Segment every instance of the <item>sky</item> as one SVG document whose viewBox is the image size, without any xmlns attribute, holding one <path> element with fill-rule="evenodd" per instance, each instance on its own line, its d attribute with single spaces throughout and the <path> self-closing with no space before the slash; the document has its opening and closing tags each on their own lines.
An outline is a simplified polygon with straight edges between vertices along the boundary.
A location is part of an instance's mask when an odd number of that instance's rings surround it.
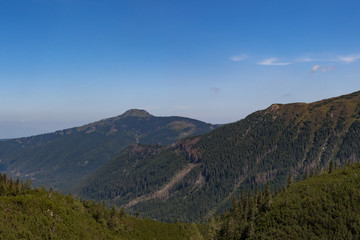
<svg viewBox="0 0 360 240">
<path fill-rule="evenodd" d="M 80 125 L 102 119 L 119 115 L 129 109 L 144 109 L 156 116 L 184 116 L 212 123 L 228 123 L 242 119 L 252 112 L 266 108 L 274 103 L 311 102 L 360 90 L 360 1 L 336 0 L 296 0 L 292 1 L 246 0 L 241 1 L 183 0 L 144 1 L 136 0 L 22 0 L 0 1 L 0 139 L 32 135 Z"/>
</svg>

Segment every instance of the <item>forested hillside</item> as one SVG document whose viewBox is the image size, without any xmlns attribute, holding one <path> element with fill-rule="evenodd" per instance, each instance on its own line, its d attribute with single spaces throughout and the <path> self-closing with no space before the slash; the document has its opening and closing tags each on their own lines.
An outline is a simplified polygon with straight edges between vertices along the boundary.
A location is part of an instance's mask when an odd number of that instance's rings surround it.
<svg viewBox="0 0 360 240">
<path fill-rule="evenodd" d="M 175 216 L 184 221 L 198 221 L 202 218 L 207 219 L 217 212 L 229 207 L 232 197 L 250 186 L 263 186 L 268 182 L 273 186 L 283 186 L 286 182 L 289 174 L 297 178 L 307 173 L 320 170 L 327 167 L 332 160 L 337 166 L 349 160 L 357 162 L 360 158 L 360 91 L 351 94 L 312 103 L 274 104 L 268 108 L 254 113 L 242 120 L 222 127 L 202 136 L 187 138 L 170 147 L 160 147 L 137 145 L 130 147 L 110 161 L 104 167 L 84 181 L 79 188 L 79 194 L 87 198 L 100 199 L 126 207 L 131 212 L 139 212 L 157 219 L 171 221 Z"/>
<path fill-rule="evenodd" d="M 130 216 L 125 213 L 123 208 L 107 208 L 102 204 L 90 201 L 75 199 L 69 195 L 65 196 L 56 191 L 36 188 L 32 189 L 30 182 L 15 181 L 5 175 L 0 174 L 0 226 L 0 239 L 7 239 L 152 239 L 200 239 L 326 239 L 360 239 L 360 204 L 358 200 L 360 196 L 360 164 L 351 164 L 347 162 L 345 166 L 335 171 L 335 166 L 332 164 L 317 175 L 309 176 L 303 176 L 304 180 L 294 183 L 290 174 L 286 186 L 282 188 L 271 188 L 269 184 L 262 190 L 256 188 L 241 192 L 239 198 L 233 197 L 231 209 L 223 214 L 211 217 L 207 224 L 171 223 L 158 222 L 141 216 Z"/>
<path fill-rule="evenodd" d="M 148 219 L 142 219 L 140 215 L 136 217 L 127 215 L 122 209 L 107 209 L 104 205 L 89 201 L 81 201 L 73 198 L 69 195 L 65 196 L 58 192 L 52 190 L 46 191 L 46 189 L 32 189 L 29 182 L 23 183 L 10 179 L 5 175 L 0 174 L 0 239 L 14 240 L 21 239 L 118 239 L 161 239 L 165 240 L 170 239 L 208 239 L 206 226 L 202 225 L 179 223 L 163 223 Z"/>
<path fill-rule="evenodd" d="M 254 191 L 243 194 L 239 201 L 234 198 L 231 210 L 223 215 L 211 220 L 210 233 L 217 239 L 359 239 L 360 235 L 360 204 L 359 200 L 360 196 L 360 164 L 353 165 L 344 167 L 334 173 L 331 167 L 319 176 L 315 176 L 300 182 L 292 184 L 286 187 L 276 194 L 271 194 L 269 189 L 262 192 L 258 191 Z"/>
<path fill-rule="evenodd" d="M 122 115 L 112 118 L 106 119 L 79 127 L 59 131 L 52 133 L 31 137 L 0 141 L 0 171 L 5 172 L 22 179 L 32 179 L 34 185 L 39 186 L 43 184 L 49 187 L 54 187 L 68 193 L 74 184 L 85 176 L 93 172 L 113 157 L 119 152 L 129 145 L 137 143 L 158 144 L 167 145 L 172 144 L 184 137 L 206 133 L 215 128 L 216 126 L 191 119 L 180 117 L 155 117 L 143 110 L 130 110 Z"/>
</svg>

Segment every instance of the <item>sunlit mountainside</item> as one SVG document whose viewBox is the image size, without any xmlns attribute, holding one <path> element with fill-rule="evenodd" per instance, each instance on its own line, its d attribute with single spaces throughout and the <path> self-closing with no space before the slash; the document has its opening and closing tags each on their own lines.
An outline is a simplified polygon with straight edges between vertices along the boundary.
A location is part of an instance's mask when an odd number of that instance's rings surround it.
<svg viewBox="0 0 360 240">
<path fill-rule="evenodd" d="M 139 144 L 133 145 L 127 148 L 82 182 L 77 188 L 77 193 L 86 198 L 109 201 L 125 207 L 131 212 L 139 212 L 144 215 L 163 220 L 171 221 L 175 216 L 183 221 L 198 221 L 202 218 L 208 218 L 217 212 L 228 207 L 232 197 L 253 186 L 262 186 L 268 182 L 273 186 L 282 187 L 286 182 L 287 176 L 291 174 L 296 177 L 304 175 L 306 172 L 319 171 L 333 161 L 338 165 L 350 160 L 357 162 L 360 158 L 360 91 L 351 94 L 312 103 L 274 104 L 264 110 L 258 111 L 237 122 L 226 125 L 204 135 L 186 138 L 171 146 L 150 146 Z"/>
</svg>

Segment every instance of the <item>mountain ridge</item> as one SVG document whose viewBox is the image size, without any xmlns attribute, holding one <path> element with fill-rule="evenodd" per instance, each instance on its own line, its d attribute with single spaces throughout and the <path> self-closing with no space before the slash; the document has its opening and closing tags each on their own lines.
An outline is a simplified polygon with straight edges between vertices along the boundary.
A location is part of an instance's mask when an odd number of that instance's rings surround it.
<svg viewBox="0 0 360 240">
<path fill-rule="evenodd" d="M 251 114 L 244 119 L 221 127 L 201 136 L 190 137 L 180 140 L 174 146 L 158 149 L 157 153 L 144 156 L 138 155 L 129 155 L 132 149 L 126 149 L 109 162 L 100 170 L 89 177 L 80 189 L 80 194 L 85 197 L 113 201 L 115 195 L 117 204 L 125 205 L 137 197 L 150 195 L 163 188 L 188 164 L 197 164 L 182 180 L 169 189 L 168 197 L 164 200 L 149 199 L 129 207 L 129 211 L 138 212 L 149 216 L 168 221 L 176 213 L 181 221 L 197 221 L 202 216 L 226 209 L 232 196 L 237 194 L 242 190 L 256 185 L 261 186 L 270 181 L 273 186 L 281 186 L 286 183 L 287 176 L 291 174 L 296 177 L 316 169 L 325 168 L 332 159 L 338 166 L 351 159 L 358 162 L 360 158 L 360 142 L 359 138 L 360 120 L 360 91 L 349 94 L 312 103 L 274 104 L 263 110 L 257 111 Z M 121 173 L 126 169 L 126 175 Z"/>
<path fill-rule="evenodd" d="M 105 163 L 127 146 L 137 143 L 170 145 L 182 138 L 188 136 L 200 134 L 211 131 L 218 126 L 209 124 L 193 119 L 181 117 L 157 117 L 153 116 L 144 110 L 132 109 L 116 117 L 103 119 L 99 121 L 42 135 L 0 141 L 0 170 L 23 179 L 28 178 L 33 179 L 35 187 L 43 184 L 49 187 L 58 188 L 66 192 L 70 191 L 75 182 L 94 171 Z"/>
</svg>

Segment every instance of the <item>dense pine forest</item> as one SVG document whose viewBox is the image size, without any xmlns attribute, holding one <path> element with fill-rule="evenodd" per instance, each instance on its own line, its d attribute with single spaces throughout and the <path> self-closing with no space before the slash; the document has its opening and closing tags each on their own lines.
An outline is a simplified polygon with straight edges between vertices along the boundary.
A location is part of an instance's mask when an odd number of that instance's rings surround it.
<svg viewBox="0 0 360 240">
<path fill-rule="evenodd" d="M 281 187 L 286 185 L 289 173 L 297 178 L 319 169 L 327 168 L 331 161 L 339 165 L 349 161 L 360 161 L 360 91 L 350 94 L 313 103 L 274 104 L 264 110 L 258 111 L 237 122 L 220 127 L 207 134 L 186 138 L 169 147 L 138 145 L 130 146 L 112 159 L 78 186 L 78 194 L 86 198 L 102 200 L 126 207 L 128 211 L 134 213 L 139 212 L 146 216 L 166 221 L 172 221 L 176 215 L 180 220 L 188 222 L 206 220 L 218 211 L 221 212 L 230 207 L 232 197 L 254 186 L 264 188 L 268 181 L 272 187 Z"/>
<path fill-rule="evenodd" d="M 330 165 L 327 170 L 319 175 L 311 177 L 293 184 L 290 175 L 287 186 L 279 190 L 275 194 L 271 193 L 268 184 L 264 191 L 251 190 L 241 195 L 240 200 L 234 198 L 231 210 L 223 215 L 211 219 L 209 225 L 212 232 L 216 239 L 359 239 L 360 235 L 360 204 L 359 200 L 360 196 L 360 163 L 348 165 L 334 172 L 334 165 Z"/>
<path fill-rule="evenodd" d="M 124 209 L 106 208 L 104 203 L 97 203 L 93 201 L 86 201 L 43 188 L 32 188 L 30 182 L 22 182 L 8 178 L 5 174 L 0 176 L 0 239 L 7 239 L 204 239 L 337 239 L 360 239 L 360 206 L 359 202 L 360 194 L 360 163 L 352 164 L 348 163 L 335 171 L 335 164 L 331 164 L 327 169 L 317 173 L 313 171 L 297 182 L 289 174 L 286 187 L 274 189 L 267 183 L 264 189 L 250 188 L 239 195 L 233 197 L 231 209 L 222 214 L 216 214 L 207 221 L 201 224 L 190 223 L 165 223 L 152 220 L 139 215 L 131 216 L 125 213 Z"/>
</svg>

